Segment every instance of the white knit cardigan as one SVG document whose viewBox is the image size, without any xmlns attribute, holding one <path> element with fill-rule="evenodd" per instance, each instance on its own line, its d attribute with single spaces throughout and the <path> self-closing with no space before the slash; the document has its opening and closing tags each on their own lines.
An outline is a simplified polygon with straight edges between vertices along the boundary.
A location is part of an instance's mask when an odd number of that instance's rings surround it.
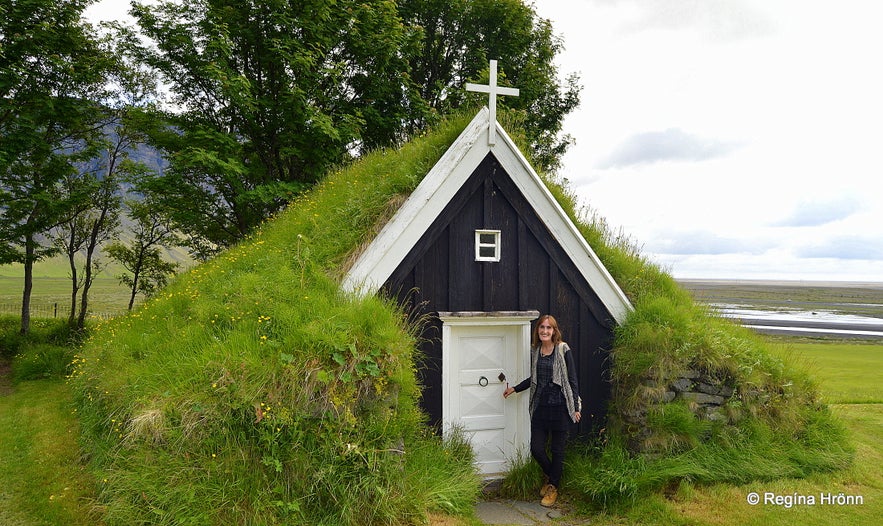
<svg viewBox="0 0 883 526">
<path fill-rule="evenodd" d="M 570 348 L 566 342 L 561 342 L 555 346 L 554 353 L 552 383 L 559 386 L 565 398 L 569 417 L 576 423 L 573 413 L 581 411 L 581 398 L 578 393 L 578 387 L 575 370 L 572 374 L 567 368 L 565 353 L 570 352 Z M 537 394 L 537 364 L 540 352 L 540 346 L 531 348 L 531 377 L 529 403 L 529 413 L 532 420 L 535 408 L 539 405 Z"/>
</svg>

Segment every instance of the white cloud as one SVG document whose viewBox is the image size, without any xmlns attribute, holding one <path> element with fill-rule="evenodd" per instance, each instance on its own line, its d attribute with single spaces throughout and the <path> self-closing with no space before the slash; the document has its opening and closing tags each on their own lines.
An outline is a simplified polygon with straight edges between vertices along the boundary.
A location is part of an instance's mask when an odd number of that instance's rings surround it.
<svg viewBox="0 0 883 526">
<path fill-rule="evenodd" d="M 834 258 L 848 260 L 883 260 L 883 238 L 857 235 L 843 235 L 823 240 L 820 244 L 803 247 L 796 251 L 796 255 L 805 258 Z M 883 273 L 878 278 L 883 279 Z"/>
<path fill-rule="evenodd" d="M 696 230 L 692 231 L 680 231 L 665 233 L 655 236 L 645 245 L 645 249 L 652 253 L 670 255 L 689 255 L 762 254 L 770 247 L 769 243 L 761 240 L 726 236 L 721 236 L 709 231 Z"/>
<path fill-rule="evenodd" d="M 639 7 L 640 11 L 634 20 L 624 26 L 625 30 L 638 31 L 657 29 L 673 31 L 695 30 L 708 38 L 716 40 L 735 40 L 767 35 L 773 32 L 775 24 L 765 15 L 753 6 L 751 2 L 740 0 L 654 0 L 650 1 L 628 0 L 620 0 L 620 4 L 630 3 Z"/>
<path fill-rule="evenodd" d="M 131 17 L 127 16 L 130 8 L 130 0 L 99 0 L 87 8 L 84 13 L 85 17 L 93 22 L 112 21 L 132 21 Z M 150 2 L 141 2 L 144 3 L 152 3 Z"/>
<path fill-rule="evenodd" d="M 639 133 L 628 138 L 623 142 L 608 156 L 599 163 L 598 167 L 603 169 L 624 167 L 633 165 L 666 161 L 703 161 L 726 155 L 736 148 L 736 144 L 723 142 L 712 139 L 705 139 L 676 128 L 670 128 L 664 131 Z"/>
<path fill-rule="evenodd" d="M 790 216 L 774 224 L 774 226 L 809 227 L 818 226 L 845 219 L 856 213 L 861 207 L 859 200 L 851 196 L 844 196 L 839 198 L 817 201 L 808 201 L 802 200 L 798 202 Z"/>
</svg>

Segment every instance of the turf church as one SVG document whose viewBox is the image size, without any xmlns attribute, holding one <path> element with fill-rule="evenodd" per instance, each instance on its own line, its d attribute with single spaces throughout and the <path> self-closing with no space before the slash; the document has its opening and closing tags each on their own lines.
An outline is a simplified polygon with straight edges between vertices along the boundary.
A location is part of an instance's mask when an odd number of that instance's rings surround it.
<svg viewBox="0 0 883 526">
<path fill-rule="evenodd" d="M 506 471 L 506 461 L 529 441 L 528 396 L 501 398 L 507 383 L 516 383 L 530 375 L 529 349 L 532 324 L 540 314 L 549 313 L 557 318 L 565 339 L 574 351 L 583 403 L 583 419 L 574 431 L 585 435 L 603 422 L 610 391 L 607 372 L 614 328 L 632 308 L 627 298 L 510 137 L 496 121 L 496 95 L 517 95 L 518 90 L 496 86 L 496 61 L 491 61 L 489 85 L 467 85 L 467 89 L 489 94 L 489 105 L 480 111 L 352 266 L 342 283 L 345 289 L 363 294 L 383 293 L 396 299 L 416 316 L 428 316 L 421 350 L 425 358 L 420 371 L 423 388 L 422 405 L 433 423 L 444 429 L 463 428 L 472 441 L 481 471 L 489 475 Z"/>
</svg>

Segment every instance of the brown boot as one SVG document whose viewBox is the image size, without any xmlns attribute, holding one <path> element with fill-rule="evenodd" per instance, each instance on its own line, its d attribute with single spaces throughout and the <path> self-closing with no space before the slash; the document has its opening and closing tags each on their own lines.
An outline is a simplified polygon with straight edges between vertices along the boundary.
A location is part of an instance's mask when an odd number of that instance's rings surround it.
<svg viewBox="0 0 883 526">
<path fill-rule="evenodd" d="M 546 494 L 550 485 L 549 482 L 549 478 L 546 474 L 543 477 L 543 483 L 539 492 L 541 497 L 545 497 Z"/>
<path fill-rule="evenodd" d="M 558 493 L 557 488 L 553 485 L 550 484 L 546 486 L 547 490 L 542 500 L 541 501 L 541 505 L 545 507 L 552 507 L 557 500 Z"/>
</svg>

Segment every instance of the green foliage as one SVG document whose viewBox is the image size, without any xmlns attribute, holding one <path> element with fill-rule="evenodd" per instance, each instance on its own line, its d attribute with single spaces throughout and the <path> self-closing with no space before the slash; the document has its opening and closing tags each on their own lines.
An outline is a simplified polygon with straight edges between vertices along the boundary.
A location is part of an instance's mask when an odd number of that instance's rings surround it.
<svg viewBox="0 0 883 526">
<path fill-rule="evenodd" d="M 32 324 L 31 331 L 23 335 L 19 330 L 19 317 L 3 316 L 0 320 L 0 360 L 11 360 L 12 370 L 12 378 L 15 382 L 47 378 L 65 378 L 74 355 L 79 335 L 68 324 L 61 320 L 35 319 Z"/>
<path fill-rule="evenodd" d="M 12 359 L 25 352 L 32 346 L 68 347 L 77 342 L 78 335 L 62 320 L 52 319 L 33 319 L 32 330 L 27 334 L 21 334 L 19 330 L 20 318 L 16 316 L 0 316 L 0 359 Z M 73 352 L 68 350 L 63 352 Z"/>
<path fill-rule="evenodd" d="M 534 461 L 528 451 L 519 451 L 514 458 L 509 460 L 505 477 L 501 482 L 500 493 L 505 497 L 519 500 L 530 501 L 535 500 L 543 480 L 543 476 L 538 464 Z"/>
<path fill-rule="evenodd" d="M 668 447 L 678 451 L 697 446 L 711 434 L 713 428 L 721 426 L 711 421 L 697 418 L 693 411 L 681 401 L 651 406 L 647 416 L 647 424 L 655 433 L 665 435 L 668 439 Z"/>
<path fill-rule="evenodd" d="M 561 46 L 548 21 L 539 19 L 532 7 L 519 0 L 439 2 L 431 1 L 348 0 L 335 2 L 231 1 L 193 1 L 134 4 L 133 13 L 140 30 L 120 31 L 120 47 L 135 61 L 160 75 L 172 91 L 174 110 L 149 112 L 143 128 L 171 162 L 167 171 L 142 180 L 141 189 L 159 197 L 202 260 L 237 242 L 319 180 L 331 168 L 377 148 L 397 146 L 459 108 L 485 103 L 481 97 L 465 95 L 464 84 L 487 76 L 488 58 L 501 60 L 507 80 L 520 86 L 521 96 L 504 103 L 520 114 L 534 158 L 544 167 L 554 169 L 572 140 L 560 136 L 564 117 L 578 105 L 577 76 L 570 76 L 562 87 L 553 61 Z"/>
<path fill-rule="evenodd" d="M 550 21 L 539 18 L 533 6 L 520 0 L 401 0 L 397 2 L 400 15 L 405 23 L 414 27 L 419 33 L 410 61 L 409 76 L 425 104 L 434 111 L 444 115 L 464 106 L 486 104 L 485 96 L 467 93 L 464 88 L 465 82 L 488 82 L 488 60 L 499 60 L 500 84 L 518 87 L 519 97 L 503 97 L 497 100 L 500 106 L 508 108 L 518 115 L 527 140 L 524 151 L 529 152 L 536 165 L 543 171 L 553 172 L 559 167 L 561 157 L 573 141 L 569 136 L 561 136 L 564 117 L 579 105 L 578 75 L 571 74 L 560 84 L 555 58 L 563 44 L 554 34 Z"/>
<path fill-rule="evenodd" d="M 46 378 L 62 379 L 68 374 L 70 365 L 75 353 L 74 349 L 69 345 L 37 344 L 29 344 L 22 353 L 15 357 L 12 366 L 12 377 L 14 381 L 34 380 Z"/>
<path fill-rule="evenodd" d="M 329 167 L 350 158 L 352 150 L 401 140 L 400 125 L 409 118 L 409 105 L 402 87 L 408 66 L 402 50 L 407 48 L 408 32 L 397 16 L 394 1 L 287 2 L 278 0 L 256 2 L 195 0 L 134 6 L 133 13 L 142 31 L 157 47 L 145 47 L 134 33 L 127 41 L 134 58 L 158 72 L 169 85 L 180 112 L 169 113 L 152 132 L 153 142 L 169 155 L 171 168 L 149 182 L 148 189 L 161 196 L 183 231 L 222 248 L 235 243 L 323 176 Z"/>
<path fill-rule="evenodd" d="M 127 272 L 119 276 L 119 281 L 130 289 L 129 310 L 133 308 L 136 295 L 140 293 L 148 298 L 168 283 L 169 276 L 175 272 L 179 265 L 164 258 L 162 249 L 179 245 L 182 242 L 167 218 L 150 199 L 142 201 L 129 201 L 128 205 L 131 216 L 135 223 L 133 239 L 127 244 L 117 241 L 110 244 L 106 249 L 109 258 L 119 263 Z"/>
<path fill-rule="evenodd" d="M 470 515 L 481 489 L 481 481 L 473 469 L 474 453 L 470 444 L 462 433 L 454 432 L 444 439 L 427 431 L 406 446 L 406 452 L 403 485 L 414 499 L 414 518 L 419 519 L 422 514 L 421 508 L 425 507 L 429 512 L 438 512 L 450 515 Z"/>
<path fill-rule="evenodd" d="M 104 115 L 101 106 L 108 78 L 117 67 L 112 54 L 108 53 L 91 27 L 83 22 L 81 17 L 88 1 L 57 2 L 42 0 L 25 0 L 13 4 L 0 19 L 3 65 L 0 69 L 0 263 L 19 262 L 24 264 L 24 291 L 22 303 L 21 331 L 25 333 L 31 328 L 29 306 L 33 264 L 55 253 L 57 248 L 45 245 L 40 241 L 53 228 L 63 222 L 90 197 L 89 185 L 76 185 L 67 192 L 61 192 L 62 182 L 77 171 L 78 164 L 93 157 L 100 145 L 101 125 Z"/>
</svg>

